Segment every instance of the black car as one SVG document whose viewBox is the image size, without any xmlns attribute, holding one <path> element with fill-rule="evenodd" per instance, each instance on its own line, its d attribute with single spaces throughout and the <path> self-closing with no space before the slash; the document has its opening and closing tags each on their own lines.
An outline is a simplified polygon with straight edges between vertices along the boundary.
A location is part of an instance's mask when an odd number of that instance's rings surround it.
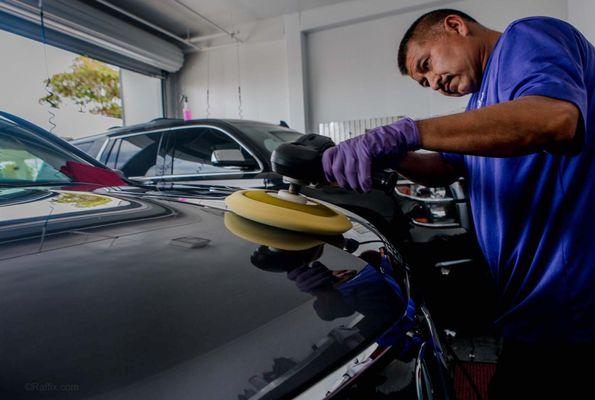
<svg viewBox="0 0 595 400">
<path fill-rule="evenodd" d="M 0 279 L 2 297 L 0 317 L 0 398 L 213 399 L 349 398 L 353 399 L 420 398 L 452 398 L 447 367 L 435 328 L 396 245 L 386 240 L 370 222 L 344 209 L 354 226 L 342 236 L 321 238 L 287 232 L 242 219 L 226 209 L 222 200 L 234 190 L 223 186 L 205 185 L 168 191 L 147 186 L 124 185 L 112 187 L 72 179 L 63 168 L 67 163 L 105 169 L 51 134 L 4 114 L 0 119 Z M 314 266 L 325 273 L 324 285 L 300 282 L 300 271 Z"/>
<path fill-rule="evenodd" d="M 362 194 L 336 187 L 304 188 L 303 192 L 308 196 L 329 202 L 356 213 L 372 223 L 387 239 L 399 244 L 408 259 L 422 271 L 421 281 L 427 286 L 430 304 L 434 305 L 436 315 L 445 327 L 458 330 L 484 330 L 490 326 L 493 305 L 491 279 L 476 242 L 463 182 L 457 182 L 449 187 L 429 188 L 401 179 L 394 191 L 385 192 L 378 190 Z M 284 187 L 282 177 L 272 171 L 270 157 L 279 144 L 297 140 L 302 134 L 285 126 L 248 120 L 218 119 L 183 120 L 160 118 L 144 124 L 112 129 L 104 133 L 72 141 L 71 143 L 114 170 L 119 170 L 130 180 L 154 187 L 180 190 L 185 187 L 203 184 L 221 185 L 246 188 L 256 187 L 274 189 Z"/>
</svg>

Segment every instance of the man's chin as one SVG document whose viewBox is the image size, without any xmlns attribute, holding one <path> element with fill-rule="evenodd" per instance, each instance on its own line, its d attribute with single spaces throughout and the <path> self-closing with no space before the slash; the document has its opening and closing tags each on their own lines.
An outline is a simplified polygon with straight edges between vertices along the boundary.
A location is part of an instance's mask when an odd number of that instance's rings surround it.
<svg viewBox="0 0 595 400">
<path fill-rule="evenodd" d="M 444 91 L 440 91 L 440 93 L 446 96 L 451 97 L 461 97 L 467 94 L 468 93 L 450 92 Z"/>
<path fill-rule="evenodd" d="M 474 92 L 475 91 L 471 89 L 473 88 L 463 87 L 461 88 L 457 88 L 457 91 L 454 92 L 450 94 L 450 96 L 455 97 L 460 97 L 465 96 Z"/>
</svg>

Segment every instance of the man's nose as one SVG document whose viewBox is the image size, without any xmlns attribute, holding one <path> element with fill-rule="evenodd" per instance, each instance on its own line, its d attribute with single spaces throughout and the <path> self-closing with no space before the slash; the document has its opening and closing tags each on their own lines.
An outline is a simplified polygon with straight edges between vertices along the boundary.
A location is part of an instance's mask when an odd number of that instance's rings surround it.
<svg viewBox="0 0 595 400">
<path fill-rule="evenodd" d="M 439 90 L 441 86 L 440 83 L 440 76 L 436 74 L 429 74 L 428 79 L 430 86 L 433 90 Z"/>
</svg>

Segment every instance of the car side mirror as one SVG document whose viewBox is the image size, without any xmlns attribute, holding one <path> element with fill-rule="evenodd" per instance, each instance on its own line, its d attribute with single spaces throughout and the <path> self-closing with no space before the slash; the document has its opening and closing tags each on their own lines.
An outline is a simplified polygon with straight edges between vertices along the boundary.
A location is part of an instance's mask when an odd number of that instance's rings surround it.
<svg viewBox="0 0 595 400">
<path fill-rule="evenodd" d="M 240 149 L 221 149 L 219 150 L 214 150 L 211 155 L 211 164 L 215 166 L 222 167 L 238 167 L 242 169 L 254 169 L 258 167 L 258 163 L 252 158 L 246 158 Z"/>
</svg>

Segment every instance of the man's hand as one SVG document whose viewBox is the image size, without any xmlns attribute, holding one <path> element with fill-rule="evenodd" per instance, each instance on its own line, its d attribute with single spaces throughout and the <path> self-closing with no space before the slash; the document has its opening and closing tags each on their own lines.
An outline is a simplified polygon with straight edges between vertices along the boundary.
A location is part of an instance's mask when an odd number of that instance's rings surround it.
<svg viewBox="0 0 595 400">
<path fill-rule="evenodd" d="M 372 164 L 380 168 L 395 167 L 407 152 L 418 149 L 420 144 L 419 133 L 415 122 L 409 118 L 405 118 L 390 125 L 379 127 L 371 130 L 365 134 L 338 144 L 323 153 L 323 168 L 328 182 L 335 182 L 344 187 L 367 192 L 372 189 Z"/>
<path fill-rule="evenodd" d="M 288 279 L 295 282 L 296 285 L 301 291 L 309 293 L 318 290 L 331 288 L 337 280 L 326 266 L 316 260 L 311 266 L 303 266 L 290 271 L 287 274 Z"/>
</svg>

